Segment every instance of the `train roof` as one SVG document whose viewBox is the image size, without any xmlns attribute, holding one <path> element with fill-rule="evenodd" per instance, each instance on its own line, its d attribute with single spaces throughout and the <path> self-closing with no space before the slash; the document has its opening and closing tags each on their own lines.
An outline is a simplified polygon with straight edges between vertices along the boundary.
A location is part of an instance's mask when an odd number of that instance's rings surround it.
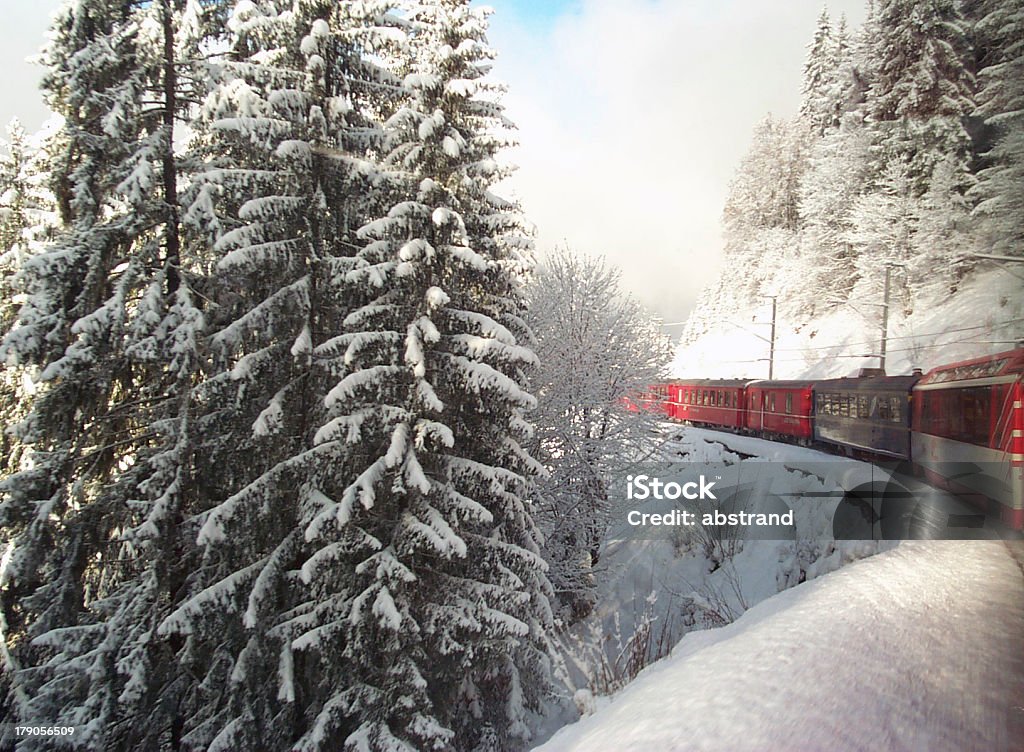
<svg viewBox="0 0 1024 752">
<path fill-rule="evenodd" d="M 880 392 L 885 391 L 901 391 L 909 392 L 921 377 L 917 375 L 850 377 L 845 378 L 821 380 L 815 382 L 814 388 L 821 391 L 830 390 Z"/>
<path fill-rule="evenodd" d="M 1024 346 L 1013 350 L 942 366 L 931 370 L 918 382 L 918 386 L 991 378 L 1024 373 Z"/>
<path fill-rule="evenodd" d="M 679 385 L 705 387 L 737 388 L 746 386 L 751 381 L 748 379 L 676 379 L 670 382 L 675 385 Z"/>
<path fill-rule="evenodd" d="M 804 388 L 812 387 L 815 382 L 811 380 L 756 380 L 748 383 L 748 388 L 768 389 L 775 388 L 781 389 Z"/>
</svg>

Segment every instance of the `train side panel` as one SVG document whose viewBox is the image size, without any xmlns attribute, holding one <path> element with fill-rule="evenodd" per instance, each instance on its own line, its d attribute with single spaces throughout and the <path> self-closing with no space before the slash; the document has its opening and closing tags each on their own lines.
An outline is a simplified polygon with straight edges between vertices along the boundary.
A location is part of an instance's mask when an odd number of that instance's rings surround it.
<svg viewBox="0 0 1024 752">
<path fill-rule="evenodd" d="M 673 400 L 674 415 L 676 419 L 698 425 L 719 426 L 739 431 L 744 425 L 744 391 L 746 382 L 734 380 L 692 380 L 678 382 Z"/>
<path fill-rule="evenodd" d="M 750 383 L 747 388 L 746 428 L 750 431 L 768 436 L 780 436 L 789 437 L 805 443 L 811 440 L 813 433 L 813 406 L 812 381 L 756 381 Z"/>
<path fill-rule="evenodd" d="M 918 379 L 916 376 L 832 379 L 816 382 L 814 386 L 815 400 L 815 423 L 814 436 L 816 441 L 849 450 L 862 451 L 900 459 L 909 459 L 911 452 L 911 389 Z"/>
<path fill-rule="evenodd" d="M 944 486 L 974 502 L 1013 528 L 1024 529 L 1024 387 L 1024 348 L 987 357 L 944 366 L 929 372 L 914 388 L 912 450 L 913 462 L 933 484 Z"/>
</svg>

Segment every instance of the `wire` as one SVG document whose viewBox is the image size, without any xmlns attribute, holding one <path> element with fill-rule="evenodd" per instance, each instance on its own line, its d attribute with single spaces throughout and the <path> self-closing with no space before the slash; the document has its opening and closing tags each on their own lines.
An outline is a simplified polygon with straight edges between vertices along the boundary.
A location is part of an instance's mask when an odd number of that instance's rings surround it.
<svg viewBox="0 0 1024 752">
<path fill-rule="evenodd" d="M 936 349 L 955 344 L 1015 344 L 1018 340 L 986 341 L 977 341 L 969 338 L 928 345 L 920 345 L 912 347 L 888 349 L 886 354 L 905 352 L 911 352 L 924 349 Z M 731 360 L 718 361 L 722 363 L 748 363 L 767 362 L 768 358 L 759 358 L 757 359 Z M 783 359 L 775 358 L 774 363 L 793 363 L 806 362 L 805 358 L 787 358 Z M 866 357 L 878 358 L 881 354 L 870 354 L 858 355 L 836 355 L 830 357 L 855 358 Z"/>
<path fill-rule="evenodd" d="M 946 330 L 939 332 L 927 332 L 887 338 L 888 342 L 947 334 L 984 329 L 993 329 L 1024 321 L 1024 318 L 1017 318 L 991 325 L 980 325 Z M 859 342 L 850 342 L 837 345 L 821 345 L 787 348 L 775 348 L 775 352 L 805 352 L 809 350 L 826 350 L 841 347 L 847 348 L 878 345 L 878 338 Z M 963 343 L 971 340 L 953 340 L 955 341 L 928 345 L 923 344 L 908 348 L 900 349 L 888 349 L 888 352 L 901 352 L 919 349 L 932 349 L 950 344 Z M 802 359 L 781 359 L 775 358 L 776 362 L 797 362 Z M 1013 344 L 1018 340 L 1004 340 L 992 344 L 1004 343 Z M 720 361 L 740 363 L 757 361 L 749 360 Z M 849 356 L 835 356 L 838 357 L 860 357 L 855 355 Z"/>
<path fill-rule="evenodd" d="M 888 342 L 924 337 L 982 329 L 994 329 L 1016 323 L 1024 322 L 1024 317 L 1021 317 L 990 325 L 986 324 L 952 329 L 936 332 L 925 332 L 886 338 Z M 819 345 L 813 346 L 809 345 L 805 347 L 791 348 L 776 348 L 776 352 L 798 352 L 808 350 L 832 349 L 838 345 Z M 843 347 L 864 346 L 877 344 L 879 337 L 871 340 L 861 342 L 843 343 Z"/>
</svg>

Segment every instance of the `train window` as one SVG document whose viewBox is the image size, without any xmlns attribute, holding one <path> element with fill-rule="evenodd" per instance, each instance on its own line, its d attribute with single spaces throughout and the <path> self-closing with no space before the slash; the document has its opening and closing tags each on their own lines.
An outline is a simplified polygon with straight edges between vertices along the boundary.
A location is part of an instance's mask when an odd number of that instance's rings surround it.
<svg viewBox="0 0 1024 752">
<path fill-rule="evenodd" d="M 988 387 L 976 387 L 965 389 L 927 391 L 923 393 L 922 418 L 921 430 L 927 433 L 967 443 L 983 446 L 990 446 L 991 424 L 991 408 L 992 390 Z"/>
<path fill-rule="evenodd" d="M 838 401 L 838 414 L 843 417 L 849 417 L 849 403 L 845 395 L 840 395 Z"/>
<path fill-rule="evenodd" d="M 792 414 L 793 402 L 793 394 L 786 394 L 785 409 L 786 414 Z"/>
<path fill-rule="evenodd" d="M 890 399 L 890 414 L 892 422 L 900 422 L 902 413 L 899 396 L 892 396 Z"/>
<path fill-rule="evenodd" d="M 878 400 L 878 418 L 887 422 L 890 418 L 890 402 L 884 397 L 880 397 Z"/>
<path fill-rule="evenodd" d="M 717 396 L 717 402 L 718 406 L 722 406 L 724 403 L 724 394 L 722 391 L 718 391 Z"/>
<path fill-rule="evenodd" d="M 867 395 L 858 395 L 857 410 L 857 417 L 861 419 L 866 419 L 870 417 L 869 403 Z"/>
<path fill-rule="evenodd" d="M 774 412 L 776 408 L 775 405 L 775 393 L 771 393 L 769 399 L 769 411 Z"/>
</svg>

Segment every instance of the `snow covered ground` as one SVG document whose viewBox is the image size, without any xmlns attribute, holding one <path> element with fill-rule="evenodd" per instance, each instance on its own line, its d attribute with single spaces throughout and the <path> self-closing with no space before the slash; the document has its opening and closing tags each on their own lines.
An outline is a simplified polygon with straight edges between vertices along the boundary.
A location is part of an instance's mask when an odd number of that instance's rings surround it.
<svg viewBox="0 0 1024 752">
<path fill-rule="evenodd" d="M 890 311 L 887 368 L 889 374 L 909 373 L 914 366 L 927 370 L 943 364 L 1011 349 L 1024 335 L 1024 282 L 1019 269 L 989 268 L 970 277 L 952 299 L 946 289 L 936 289 L 908 315 L 895 304 Z M 777 327 L 774 378 L 828 378 L 850 376 L 860 368 L 877 366 L 880 331 L 880 310 L 873 300 L 856 305 L 844 305 L 825 317 L 809 322 L 788 321 L 780 315 Z M 687 347 L 679 347 L 671 368 L 673 376 L 683 378 L 767 378 L 768 338 L 771 315 L 770 305 L 730 316 Z"/>
<path fill-rule="evenodd" d="M 562 729 L 537 752 L 652 750 L 804 750 L 1021 750 L 1024 745 L 1024 576 L 1004 543 L 984 541 L 905 542 L 895 548 L 779 594 L 756 605 L 727 627 L 687 634 L 667 658 L 651 666 L 596 713 Z"/>
</svg>

